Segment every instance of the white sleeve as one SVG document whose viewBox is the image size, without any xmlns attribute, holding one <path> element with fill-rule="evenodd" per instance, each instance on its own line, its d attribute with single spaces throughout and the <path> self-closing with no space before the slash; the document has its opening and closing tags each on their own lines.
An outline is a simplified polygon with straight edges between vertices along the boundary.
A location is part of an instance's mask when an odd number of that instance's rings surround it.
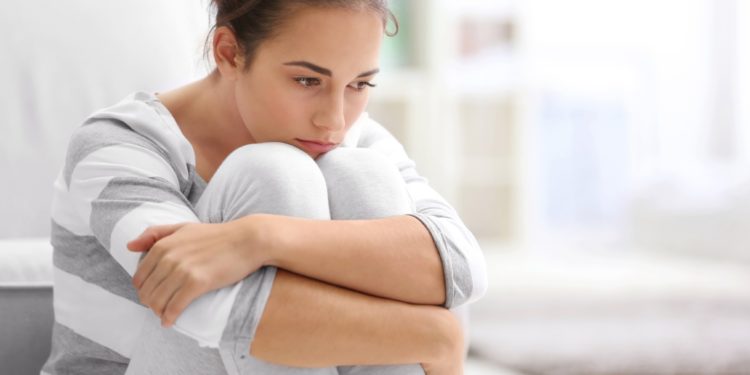
<svg viewBox="0 0 750 375">
<path fill-rule="evenodd" d="M 150 226 L 199 221 L 193 207 L 183 193 L 186 182 L 179 178 L 172 161 L 166 151 L 153 143 L 116 123 L 99 122 L 82 127 L 74 136 L 69 147 L 65 170 L 56 186 L 58 198 L 55 219 L 71 231 L 93 235 L 125 271 L 130 279 L 136 271 L 142 253 L 130 252 L 125 245 Z M 246 306 L 234 305 L 238 297 L 247 298 L 243 295 L 252 292 L 243 280 L 231 286 L 210 292 L 194 300 L 179 317 L 174 326 L 176 330 L 195 340 L 202 346 L 219 347 L 223 334 L 231 319 L 241 321 L 258 318 Z M 129 283 L 120 287 L 133 289 Z"/>
</svg>

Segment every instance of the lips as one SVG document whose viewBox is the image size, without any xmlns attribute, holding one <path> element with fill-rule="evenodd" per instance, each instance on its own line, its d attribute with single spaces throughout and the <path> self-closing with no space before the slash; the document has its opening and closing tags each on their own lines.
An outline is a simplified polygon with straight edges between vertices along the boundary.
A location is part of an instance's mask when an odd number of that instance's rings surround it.
<svg viewBox="0 0 750 375">
<path fill-rule="evenodd" d="M 314 153 L 324 153 L 336 148 L 339 144 L 322 141 L 296 139 L 299 143 L 302 148 L 309 152 Z"/>
</svg>

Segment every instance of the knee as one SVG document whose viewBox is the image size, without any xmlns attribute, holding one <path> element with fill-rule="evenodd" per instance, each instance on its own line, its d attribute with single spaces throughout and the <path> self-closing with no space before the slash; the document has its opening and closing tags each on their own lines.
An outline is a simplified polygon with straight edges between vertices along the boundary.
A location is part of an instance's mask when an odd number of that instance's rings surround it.
<svg viewBox="0 0 750 375">
<path fill-rule="evenodd" d="M 265 213 L 324 219 L 329 217 L 326 182 L 324 177 L 314 160 L 305 153 L 293 146 L 281 143 L 260 143 L 243 146 L 232 152 L 224 161 L 210 182 L 213 188 L 221 192 L 215 211 L 221 212 L 216 220 L 222 221 L 229 220 L 254 213 Z"/>
<path fill-rule="evenodd" d="M 260 172 L 265 168 L 273 170 L 275 167 L 294 166 L 309 166 L 315 164 L 312 158 L 301 150 L 293 146 L 284 143 L 276 142 L 267 142 L 244 145 L 236 149 L 228 155 L 221 165 L 231 166 L 234 170 L 249 168 L 253 171 Z"/>
<path fill-rule="evenodd" d="M 375 182 L 388 182 L 398 184 L 403 184 L 402 179 L 398 172 L 397 167 L 385 156 L 375 151 L 361 148 L 339 148 L 323 155 L 317 160 L 317 164 L 329 183 L 336 182 L 357 186 L 361 184 L 369 185 Z"/>
<path fill-rule="evenodd" d="M 394 163 L 384 156 L 374 151 L 365 149 L 338 149 L 333 152 L 329 152 L 317 160 L 327 185 L 330 209 L 332 218 L 337 219 L 362 219 L 383 217 L 408 213 L 413 211 L 413 204 L 407 190 L 405 182 Z"/>
<path fill-rule="evenodd" d="M 291 186 L 299 184 L 325 184 L 320 170 L 314 160 L 301 150 L 288 144 L 276 142 L 251 144 L 240 147 L 232 152 L 222 163 L 216 175 L 222 174 L 223 178 L 240 179 L 240 185 L 262 186 L 277 192 L 283 191 Z"/>
</svg>

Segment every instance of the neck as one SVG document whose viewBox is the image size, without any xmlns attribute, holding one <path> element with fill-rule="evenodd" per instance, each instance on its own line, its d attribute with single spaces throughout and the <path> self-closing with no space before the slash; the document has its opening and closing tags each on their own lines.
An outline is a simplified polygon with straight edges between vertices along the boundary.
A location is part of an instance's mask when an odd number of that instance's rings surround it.
<svg viewBox="0 0 750 375">
<path fill-rule="evenodd" d="M 222 79 L 216 70 L 204 78 L 187 85 L 159 95 L 161 101 L 172 114 L 183 132 L 191 143 L 202 148 L 212 148 L 229 152 L 253 141 L 237 111 L 232 83 Z"/>
</svg>

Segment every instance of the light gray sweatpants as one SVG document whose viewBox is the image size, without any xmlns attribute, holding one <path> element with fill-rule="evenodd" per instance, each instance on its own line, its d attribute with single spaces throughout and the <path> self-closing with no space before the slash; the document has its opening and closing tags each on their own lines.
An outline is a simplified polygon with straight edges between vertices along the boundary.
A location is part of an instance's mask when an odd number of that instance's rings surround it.
<svg viewBox="0 0 750 375">
<path fill-rule="evenodd" d="M 314 160 L 297 148 L 283 143 L 262 143 L 244 146 L 231 153 L 221 165 L 205 189 L 195 208 L 201 222 L 227 222 L 253 213 L 265 213 L 317 219 L 371 219 L 411 213 L 413 205 L 407 192 L 405 183 L 394 165 L 383 156 L 370 150 L 358 148 L 338 148 Z M 420 364 L 376 366 L 345 366 L 311 369 L 282 366 L 268 363 L 249 355 L 249 349 L 271 289 L 275 275 L 276 267 L 263 267 L 243 280 L 243 288 L 236 300 L 223 336 L 240 344 L 220 349 L 200 348 L 197 342 L 173 330 L 160 327 L 158 318 L 154 315 L 146 324 L 139 344 L 132 356 L 127 374 L 245 374 L 282 375 L 301 374 L 424 375 Z"/>
</svg>

